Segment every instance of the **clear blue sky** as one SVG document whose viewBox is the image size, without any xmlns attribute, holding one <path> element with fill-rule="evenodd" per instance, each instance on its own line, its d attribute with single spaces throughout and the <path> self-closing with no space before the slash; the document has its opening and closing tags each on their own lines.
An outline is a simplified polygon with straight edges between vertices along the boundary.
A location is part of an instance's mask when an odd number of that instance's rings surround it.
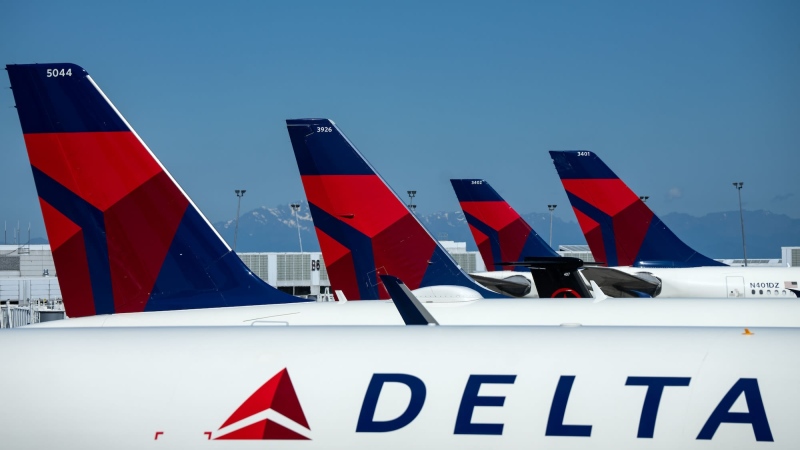
<svg viewBox="0 0 800 450">
<path fill-rule="evenodd" d="M 235 217 L 237 188 L 247 188 L 242 210 L 305 199 L 283 119 L 314 116 L 332 118 L 398 192 L 417 189 L 418 212 L 458 209 L 448 178 L 484 177 L 521 212 L 546 211 L 546 203 L 559 203 L 556 216 L 575 220 L 546 150 L 583 148 L 595 151 L 639 194 L 650 196 L 649 205 L 660 215 L 675 211 L 694 215 L 738 209 L 733 181 L 744 181 L 744 209 L 765 209 L 800 219 L 800 1 L 718 1 L 398 2 L 319 2 L 5 1 L 0 16 L 0 63 L 75 62 L 86 69 L 212 222 Z M 10 89 L 1 89 L 0 102 L 0 220 L 33 222 L 33 236 L 44 235 L 36 194 Z"/>
</svg>

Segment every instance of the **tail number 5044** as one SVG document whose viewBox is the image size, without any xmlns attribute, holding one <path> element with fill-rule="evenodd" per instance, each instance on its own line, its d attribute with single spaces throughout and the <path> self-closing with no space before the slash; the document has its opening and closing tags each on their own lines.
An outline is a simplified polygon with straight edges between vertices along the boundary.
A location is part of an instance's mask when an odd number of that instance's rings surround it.
<svg viewBox="0 0 800 450">
<path fill-rule="evenodd" d="M 49 77 L 55 77 L 72 76 L 72 72 L 71 68 L 66 69 L 62 68 L 60 69 L 46 69 L 46 76 Z"/>
</svg>

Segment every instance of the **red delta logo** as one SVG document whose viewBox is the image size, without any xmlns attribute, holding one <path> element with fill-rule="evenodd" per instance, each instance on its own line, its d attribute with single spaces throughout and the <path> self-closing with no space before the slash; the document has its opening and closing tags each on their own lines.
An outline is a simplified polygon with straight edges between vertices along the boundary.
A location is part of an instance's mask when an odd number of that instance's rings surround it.
<svg viewBox="0 0 800 450">
<path fill-rule="evenodd" d="M 307 435 L 310 429 L 302 408 L 298 399 L 287 369 L 284 369 L 272 377 L 258 389 L 246 400 L 235 411 L 220 427 L 213 438 L 215 440 L 311 440 Z"/>
</svg>

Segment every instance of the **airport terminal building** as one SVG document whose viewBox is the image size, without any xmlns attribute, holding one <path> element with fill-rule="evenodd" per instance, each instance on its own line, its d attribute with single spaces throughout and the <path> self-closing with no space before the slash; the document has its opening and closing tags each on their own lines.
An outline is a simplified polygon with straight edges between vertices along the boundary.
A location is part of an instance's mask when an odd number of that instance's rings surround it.
<svg viewBox="0 0 800 450">
<path fill-rule="evenodd" d="M 59 300 L 61 296 L 57 275 L 49 245 L 0 245 L 0 302 L 16 303 L 31 300 Z M 322 301 L 333 301 L 333 293 L 330 289 L 330 282 L 321 252 L 243 252 L 238 254 L 251 271 L 268 283 L 287 293 L 315 298 Z M 479 252 L 466 250 L 466 242 L 440 241 L 461 267 L 468 272 L 485 271 L 485 266 Z"/>
</svg>

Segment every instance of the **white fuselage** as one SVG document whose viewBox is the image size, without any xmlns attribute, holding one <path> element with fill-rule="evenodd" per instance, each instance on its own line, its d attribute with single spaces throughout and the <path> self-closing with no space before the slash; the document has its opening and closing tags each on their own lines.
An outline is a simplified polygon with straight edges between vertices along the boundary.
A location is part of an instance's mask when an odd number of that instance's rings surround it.
<svg viewBox="0 0 800 450">
<path fill-rule="evenodd" d="M 788 299 L 662 299 L 608 298 L 601 301 L 590 299 L 500 299 L 426 303 L 425 306 L 441 325 L 526 325 L 669 326 L 792 327 L 800 327 L 800 301 Z M 350 301 L 346 302 L 318 302 L 241 307 L 121 314 L 93 316 L 41 323 L 33 326 L 40 327 L 111 327 L 144 326 L 259 326 L 282 325 L 400 325 L 404 322 L 391 301 Z"/>
<path fill-rule="evenodd" d="M 797 423 L 800 329 L 753 329 L 749 336 L 737 328 L 491 327 L 229 327 L 95 329 L 21 329 L 0 331 L 0 346 L 4 352 L 0 383 L 7 388 L 0 406 L 4 448 L 155 449 L 406 449 L 410 448 L 509 449 L 556 448 L 613 449 L 645 447 L 663 449 L 800 448 L 800 428 Z"/>
<path fill-rule="evenodd" d="M 748 267 L 714 266 L 712 267 L 680 268 L 655 268 L 615 267 L 613 268 L 630 274 L 649 273 L 662 280 L 662 289 L 658 297 L 671 298 L 693 297 L 714 298 L 726 297 L 737 298 L 798 298 L 790 289 L 798 290 L 800 285 L 800 267 Z"/>
<path fill-rule="evenodd" d="M 648 273 L 661 279 L 662 287 L 658 297 L 665 298 L 719 298 L 723 297 L 738 298 L 798 298 L 790 289 L 800 290 L 800 267 L 724 267 L 720 266 L 688 268 L 642 268 L 626 266 L 608 268 L 631 274 Z M 523 276 L 532 283 L 531 291 L 525 298 L 539 297 L 530 272 L 496 271 L 475 273 L 480 276 L 501 279 L 516 275 Z"/>
</svg>

